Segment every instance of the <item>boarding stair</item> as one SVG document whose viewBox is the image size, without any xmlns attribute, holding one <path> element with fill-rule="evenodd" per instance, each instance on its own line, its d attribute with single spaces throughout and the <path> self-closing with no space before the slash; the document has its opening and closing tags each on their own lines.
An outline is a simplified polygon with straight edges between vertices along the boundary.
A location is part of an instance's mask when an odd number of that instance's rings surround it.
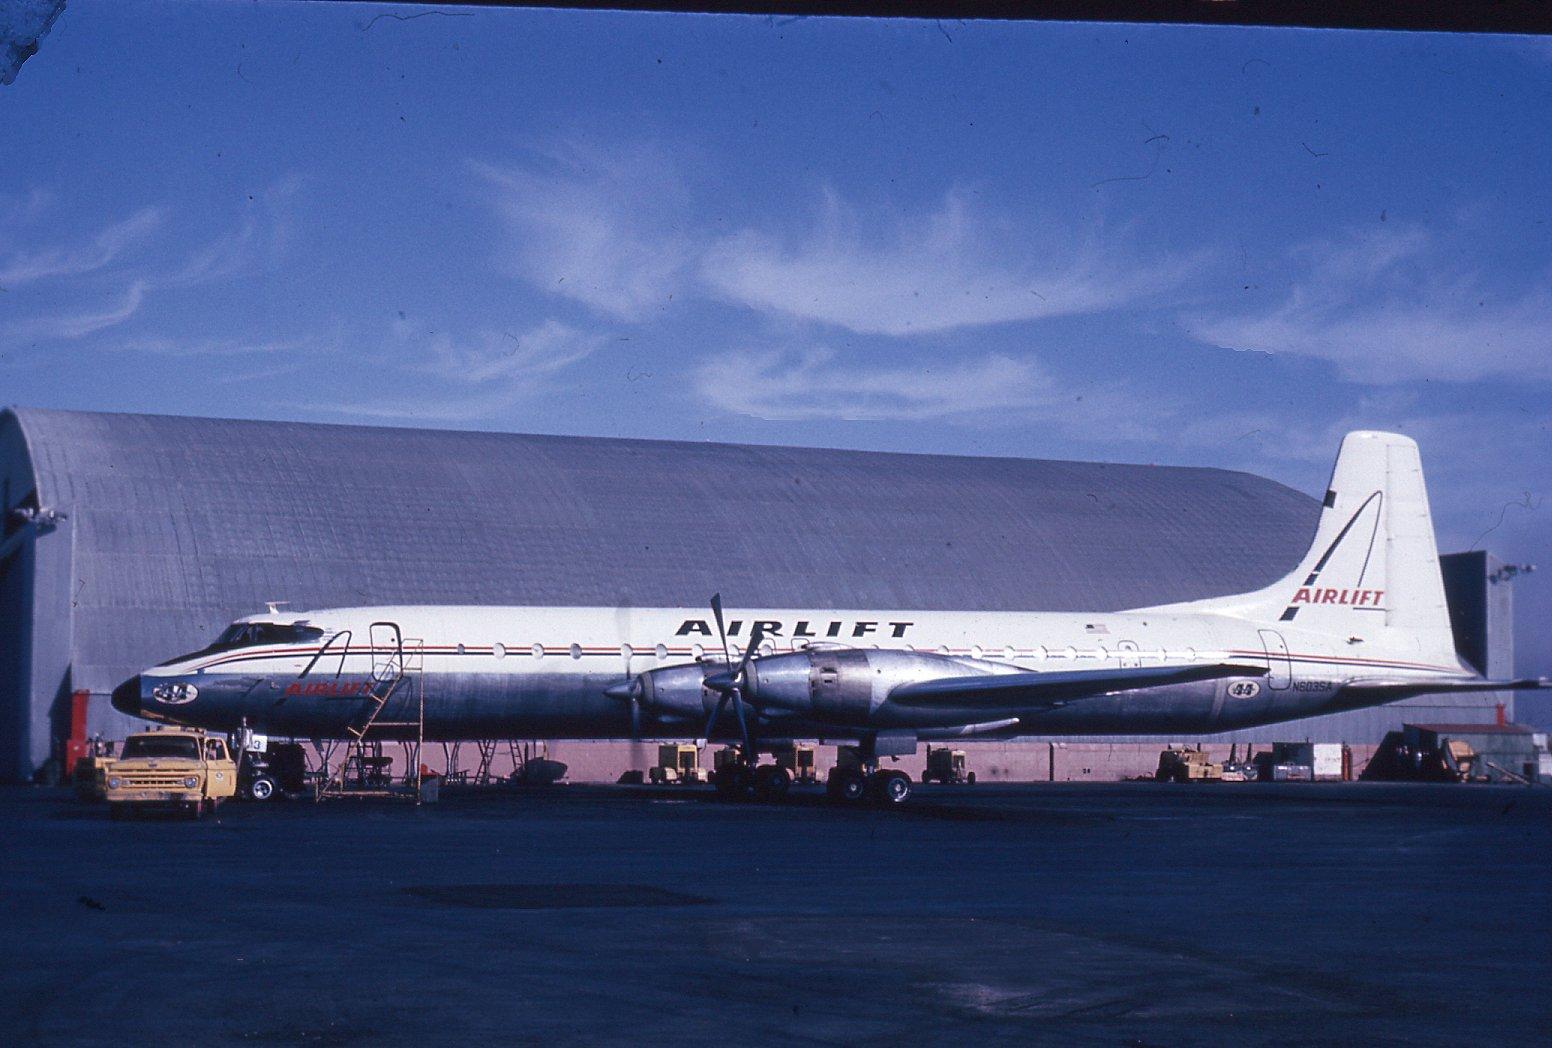
<svg viewBox="0 0 1552 1048">
<path fill-rule="evenodd" d="M 325 758 L 325 776 L 315 798 L 318 802 L 330 796 L 392 793 L 385 786 L 387 775 L 382 750 L 383 735 L 402 738 L 407 730 L 414 729 L 416 739 L 411 771 L 406 777 L 408 786 L 412 777 L 415 796 L 419 795 L 419 766 L 424 737 L 424 641 L 404 638 L 397 622 L 374 622 L 370 628 L 371 677 L 364 703 L 345 728 L 345 756 L 331 774 Z M 412 690 L 416 720 L 386 720 L 381 718 L 390 701 L 407 688 Z M 354 783 L 348 773 L 355 770 Z"/>
</svg>

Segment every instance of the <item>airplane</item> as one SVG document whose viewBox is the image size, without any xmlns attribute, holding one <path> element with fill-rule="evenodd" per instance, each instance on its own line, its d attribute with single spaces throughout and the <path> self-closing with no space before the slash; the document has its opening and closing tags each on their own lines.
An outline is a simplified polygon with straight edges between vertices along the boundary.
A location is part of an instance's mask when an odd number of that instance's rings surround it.
<svg viewBox="0 0 1552 1048">
<path fill-rule="evenodd" d="M 1417 443 L 1402 435 L 1358 430 L 1343 439 L 1311 546 L 1294 572 L 1254 592 L 1102 614 L 805 608 L 725 610 L 716 596 L 708 613 L 698 608 L 391 606 L 269 612 L 238 619 L 209 646 L 142 671 L 113 691 L 113 707 L 139 717 L 223 730 L 244 728 L 294 738 L 359 738 L 370 721 L 375 737 L 413 737 L 411 725 L 428 739 L 714 737 L 736 741 L 739 758 L 717 776 L 718 788 L 732 796 L 780 797 L 792 781 L 784 768 L 758 761 L 776 740 L 852 741 L 859 747 L 860 766 L 837 768 L 827 787 L 838 800 L 902 804 L 912 791 L 904 772 L 880 767 L 880 758 L 914 753 L 920 741 L 1025 735 L 1208 734 L 1375 705 L 1417 695 L 1552 687 L 1548 679 L 1484 680 L 1455 651 Z"/>
</svg>

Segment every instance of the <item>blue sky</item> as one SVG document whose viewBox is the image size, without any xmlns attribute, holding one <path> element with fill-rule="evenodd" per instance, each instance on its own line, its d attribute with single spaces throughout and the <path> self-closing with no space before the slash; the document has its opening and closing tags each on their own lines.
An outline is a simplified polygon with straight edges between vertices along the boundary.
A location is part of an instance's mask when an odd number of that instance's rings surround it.
<svg viewBox="0 0 1552 1048">
<path fill-rule="evenodd" d="M 1442 549 L 1487 548 L 1546 570 L 1517 585 L 1521 670 L 1552 673 L 1552 442 L 1548 428 L 1552 387 L 1552 45 L 1507 37 L 1229 29 L 818 20 L 480 10 L 429 14 L 357 5 L 73 1 L 0 100 L 0 401 L 36 406 L 1212 465 L 1248 469 L 1318 493 L 1346 429 L 1397 428 L 1421 441 Z"/>
</svg>

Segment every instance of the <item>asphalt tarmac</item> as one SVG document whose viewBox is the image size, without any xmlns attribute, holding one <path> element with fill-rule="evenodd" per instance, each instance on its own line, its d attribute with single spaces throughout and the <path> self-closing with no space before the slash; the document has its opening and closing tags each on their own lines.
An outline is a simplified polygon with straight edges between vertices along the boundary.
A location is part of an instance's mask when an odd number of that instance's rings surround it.
<svg viewBox="0 0 1552 1048">
<path fill-rule="evenodd" d="M 0 1039 L 7 1044 L 527 1044 L 538 1045 L 773 1044 L 1552 1044 L 1552 789 L 1465 786 L 1045 784 L 925 788 L 908 811 L 835 810 L 813 793 L 779 806 L 734 805 L 697 792 L 574 786 L 444 799 L 420 810 L 384 802 L 233 804 L 203 823 L 160 818 L 119 822 L 57 790 L 0 789 Z"/>
</svg>

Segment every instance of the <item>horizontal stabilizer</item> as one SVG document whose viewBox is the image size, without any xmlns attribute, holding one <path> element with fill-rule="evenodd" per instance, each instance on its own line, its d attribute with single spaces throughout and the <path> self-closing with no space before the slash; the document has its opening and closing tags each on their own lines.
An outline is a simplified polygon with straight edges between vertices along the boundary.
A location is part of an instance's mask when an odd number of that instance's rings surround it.
<svg viewBox="0 0 1552 1048">
<path fill-rule="evenodd" d="M 903 706 L 926 707 L 1029 708 L 1038 707 L 1055 708 L 1071 702 L 1102 695 L 1166 685 L 1241 676 L 1265 676 L 1268 671 L 1265 663 L 1211 663 L 1194 665 L 1049 672 L 1029 672 L 941 678 L 899 685 L 889 693 L 889 701 Z"/>
<path fill-rule="evenodd" d="M 1475 677 L 1437 679 L 1361 679 L 1348 682 L 1342 690 L 1344 696 L 1372 697 L 1377 701 L 1385 702 L 1427 694 L 1483 692 L 1547 689 L 1552 687 L 1552 678 L 1526 678 L 1493 681 Z"/>
</svg>

